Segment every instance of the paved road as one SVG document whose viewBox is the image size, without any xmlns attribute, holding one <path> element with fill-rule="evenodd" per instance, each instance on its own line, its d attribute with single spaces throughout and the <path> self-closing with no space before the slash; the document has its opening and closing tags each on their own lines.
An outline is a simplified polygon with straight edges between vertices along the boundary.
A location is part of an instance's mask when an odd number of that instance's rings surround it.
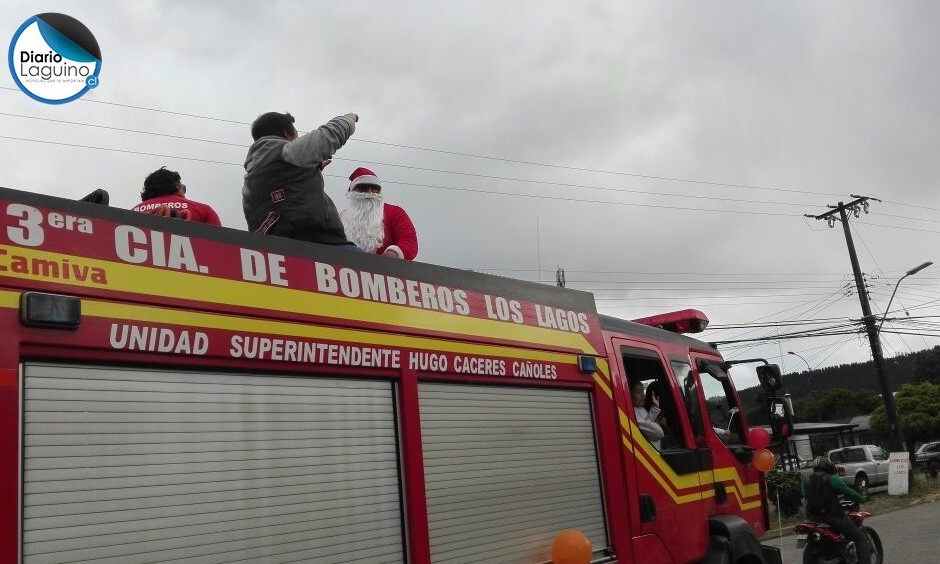
<svg viewBox="0 0 940 564">
<path fill-rule="evenodd" d="M 912 507 L 874 516 L 866 520 L 866 524 L 875 529 L 881 537 L 885 552 L 885 562 L 890 564 L 939 562 L 940 558 L 940 502 L 919 504 Z M 796 536 L 782 537 L 782 549 L 784 564 L 802 564 L 802 551 L 796 548 Z M 779 547 L 780 538 L 767 543 Z"/>
</svg>

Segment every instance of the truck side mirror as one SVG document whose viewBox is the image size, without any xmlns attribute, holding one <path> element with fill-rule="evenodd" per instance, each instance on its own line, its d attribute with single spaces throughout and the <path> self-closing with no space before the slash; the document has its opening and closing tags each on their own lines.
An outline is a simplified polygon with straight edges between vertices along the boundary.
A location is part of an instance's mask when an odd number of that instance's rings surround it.
<svg viewBox="0 0 940 564">
<path fill-rule="evenodd" d="M 756 372 L 762 389 L 768 396 L 772 396 L 774 392 L 780 389 L 782 385 L 781 372 L 779 366 L 775 364 L 765 364 L 756 367 Z"/>
<path fill-rule="evenodd" d="M 779 442 L 792 434 L 793 428 L 793 414 L 789 403 L 785 398 L 775 397 L 771 397 L 767 399 L 769 416 L 772 433 L 772 439 L 774 443 Z"/>
</svg>

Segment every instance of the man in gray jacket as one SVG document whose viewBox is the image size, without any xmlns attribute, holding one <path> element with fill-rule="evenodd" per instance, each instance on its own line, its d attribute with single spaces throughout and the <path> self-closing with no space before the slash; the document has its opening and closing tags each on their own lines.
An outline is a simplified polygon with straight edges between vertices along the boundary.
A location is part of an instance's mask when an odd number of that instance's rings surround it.
<svg viewBox="0 0 940 564">
<path fill-rule="evenodd" d="M 294 117 L 288 113 L 269 112 L 261 115 L 254 122 L 251 129 L 254 142 L 249 149 L 244 166 L 246 171 L 242 193 L 244 214 L 250 231 L 325 244 L 357 247 L 348 241 L 336 207 L 325 191 L 322 170 L 337 150 L 344 145 L 354 131 L 358 116 L 352 113 L 334 118 L 314 131 L 299 136 L 294 126 Z"/>
</svg>

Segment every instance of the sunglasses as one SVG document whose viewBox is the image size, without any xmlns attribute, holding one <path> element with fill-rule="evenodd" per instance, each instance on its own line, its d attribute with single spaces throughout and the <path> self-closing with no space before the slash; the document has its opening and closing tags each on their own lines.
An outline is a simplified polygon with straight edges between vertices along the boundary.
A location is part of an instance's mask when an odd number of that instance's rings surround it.
<svg viewBox="0 0 940 564">
<path fill-rule="evenodd" d="M 354 191 L 358 192 L 367 193 L 381 193 L 381 187 L 374 185 L 361 185 L 354 188 Z"/>
</svg>

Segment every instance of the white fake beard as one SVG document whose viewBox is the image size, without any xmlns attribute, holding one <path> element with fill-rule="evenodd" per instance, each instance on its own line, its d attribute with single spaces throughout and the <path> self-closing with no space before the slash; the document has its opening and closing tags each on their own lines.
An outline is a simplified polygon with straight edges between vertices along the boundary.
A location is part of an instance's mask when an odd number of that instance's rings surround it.
<svg viewBox="0 0 940 564">
<path fill-rule="evenodd" d="M 384 240 L 383 204 L 381 194 L 365 193 L 350 191 L 346 193 L 350 204 L 340 215 L 346 233 L 347 239 L 369 253 L 374 253 L 382 244 Z"/>
</svg>

